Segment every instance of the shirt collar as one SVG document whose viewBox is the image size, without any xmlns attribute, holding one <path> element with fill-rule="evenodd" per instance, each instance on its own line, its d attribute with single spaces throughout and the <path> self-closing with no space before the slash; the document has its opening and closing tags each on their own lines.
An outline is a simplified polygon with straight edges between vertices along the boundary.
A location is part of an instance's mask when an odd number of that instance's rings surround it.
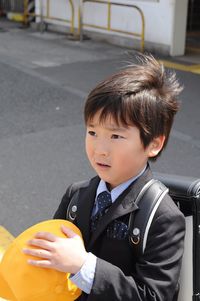
<svg viewBox="0 0 200 301">
<path fill-rule="evenodd" d="M 138 175 L 131 178 L 127 181 L 119 185 L 110 191 L 109 191 L 105 182 L 101 179 L 97 188 L 96 196 L 95 201 L 97 197 L 101 192 L 106 191 L 110 193 L 111 193 L 111 197 L 112 203 L 115 202 L 115 201 L 122 192 L 125 191 L 126 187 L 127 189 L 129 185 L 141 176 L 144 172 L 147 166 L 147 164 L 145 167 Z"/>
</svg>

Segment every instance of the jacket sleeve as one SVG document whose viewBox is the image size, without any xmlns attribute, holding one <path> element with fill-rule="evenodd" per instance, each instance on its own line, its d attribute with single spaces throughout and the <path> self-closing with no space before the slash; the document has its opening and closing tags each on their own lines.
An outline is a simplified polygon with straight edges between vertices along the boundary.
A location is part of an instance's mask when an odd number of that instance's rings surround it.
<svg viewBox="0 0 200 301">
<path fill-rule="evenodd" d="M 158 208 L 149 231 L 147 243 L 144 255 L 140 258 L 136 264 L 136 269 L 133 269 L 134 272 L 130 275 L 126 275 L 117 267 L 99 258 L 97 260 L 96 270 L 93 287 L 87 301 L 102 301 L 106 300 L 113 301 L 121 300 L 132 301 L 172 301 L 175 294 L 180 272 L 183 249 L 185 229 L 185 221 L 184 217 L 173 202 L 168 202 L 168 195 L 166 197 Z"/>
</svg>

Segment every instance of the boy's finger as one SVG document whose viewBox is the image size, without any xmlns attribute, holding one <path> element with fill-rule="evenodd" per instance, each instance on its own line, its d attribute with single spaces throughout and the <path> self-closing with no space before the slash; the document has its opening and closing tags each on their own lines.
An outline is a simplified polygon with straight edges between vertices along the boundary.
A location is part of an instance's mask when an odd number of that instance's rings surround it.
<svg viewBox="0 0 200 301">
<path fill-rule="evenodd" d="M 51 257 L 51 253 L 49 251 L 42 249 L 31 249 L 23 248 L 22 250 L 24 254 L 33 256 L 35 257 L 49 259 Z"/>
<path fill-rule="evenodd" d="M 63 232 L 68 238 L 72 238 L 78 235 L 72 230 L 63 225 L 62 224 L 61 228 Z"/>
<path fill-rule="evenodd" d="M 39 232 L 35 234 L 35 238 L 43 239 L 48 241 L 53 242 L 56 240 L 56 236 L 53 234 L 49 232 Z"/>
<path fill-rule="evenodd" d="M 29 239 L 31 240 L 27 241 L 27 244 L 33 246 L 41 248 L 47 250 L 52 250 L 52 246 L 51 242 L 50 242 L 46 240 L 33 238 L 34 239 Z"/>
<path fill-rule="evenodd" d="M 50 261 L 48 260 L 37 260 L 29 259 L 27 260 L 28 264 L 39 267 L 46 268 L 51 268 L 52 265 Z"/>
</svg>

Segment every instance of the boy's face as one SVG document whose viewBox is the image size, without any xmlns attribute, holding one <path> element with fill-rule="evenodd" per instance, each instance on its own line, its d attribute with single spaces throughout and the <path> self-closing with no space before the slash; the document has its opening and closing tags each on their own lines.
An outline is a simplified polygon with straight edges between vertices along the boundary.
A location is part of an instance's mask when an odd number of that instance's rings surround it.
<svg viewBox="0 0 200 301">
<path fill-rule="evenodd" d="M 99 113 L 97 113 L 92 120 L 91 119 L 87 125 L 86 140 L 86 152 L 89 160 L 92 166 L 101 179 L 110 184 L 111 189 L 126 181 L 132 177 L 136 176 L 145 166 L 149 157 L 151 154 L 151 147 L 144 148 L 140 138 L 140 133 L 138 128 L 134 126 L 125 127 L 122 125 L 118 126 L 112 117 L 110 115 L 103 123 L 99 123 Z"/>
</svg>

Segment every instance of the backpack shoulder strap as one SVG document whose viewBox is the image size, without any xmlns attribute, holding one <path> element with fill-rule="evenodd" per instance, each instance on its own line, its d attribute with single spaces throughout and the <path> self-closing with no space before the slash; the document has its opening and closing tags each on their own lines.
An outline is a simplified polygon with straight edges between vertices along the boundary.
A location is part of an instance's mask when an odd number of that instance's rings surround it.
<svg viewBox="0 0 200 301">
<path fill-rule="evenodd" d="M 146 184 L 140 192 L 135 202 L 139 208 L 138 210 L 130 214 L 129 223 L 129 240 L 134 250 L 135 255 L 137 258 L 144 253 L 148 236 L 148 233 L 154 216 L 159 205 L 164 197 L 168 192 L 168 188 L 159 181 L 153 179 L 146 183 Z"/>
</svg>

